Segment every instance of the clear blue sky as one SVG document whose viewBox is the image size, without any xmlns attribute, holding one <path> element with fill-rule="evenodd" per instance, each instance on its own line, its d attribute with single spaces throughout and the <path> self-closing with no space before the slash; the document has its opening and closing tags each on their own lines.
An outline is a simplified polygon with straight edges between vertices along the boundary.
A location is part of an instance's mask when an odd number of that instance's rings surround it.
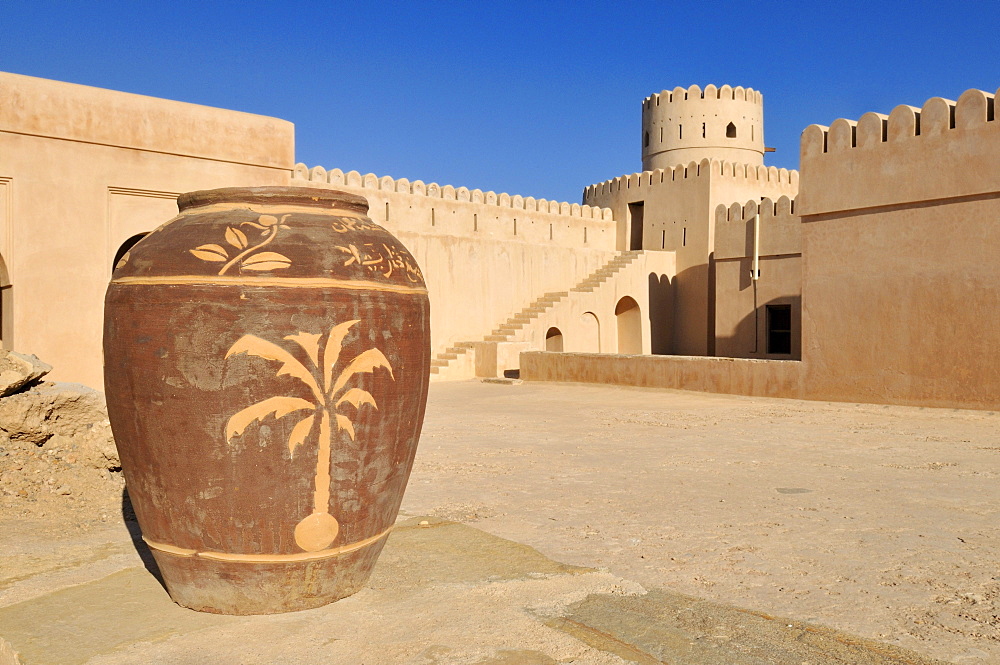
<svg viewBox="0 0 1000 665">
<path fill-rule="evenodd" d="M 765 2 L 433 2 L 144 2 L 62 2 L 7 0 L 0 2 L 0 70 L 269 115 L 295 122 L 297 159 L 303 163 L 578 202 L 583 186 L 640 169 L 640 101 L 648 94 L 679 85 L 729 84 L 757 88 L 765 94 L 765 143 L 778 149 L 768 164 L 797 168 L 799 135 L 805 126 L 892 108 L 903 103 L 919 106 L 932 95 L 954 99 L 969 87 L 995 91 L 1000 85 L 1000 2 Z"/>
</svg>

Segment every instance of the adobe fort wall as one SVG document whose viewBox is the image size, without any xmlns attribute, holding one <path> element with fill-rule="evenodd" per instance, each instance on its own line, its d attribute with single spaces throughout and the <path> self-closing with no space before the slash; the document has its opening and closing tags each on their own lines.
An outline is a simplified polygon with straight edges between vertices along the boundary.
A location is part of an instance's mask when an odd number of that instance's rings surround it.
<svg viewBox="0 0 1000 665">
<path fill-rule="evenodd" d="M 1000 365 L 993 361 L 1000 342 L 1000 273 L 997 269 L 996 249 L 1000 246 L 1000 194 L 1000 123 L 995 114 L 995 95 L 972 89 L 955 102 L 932 97 L 920 108 L 899 105 L 888 116 L 869 113 L 857 121 L 837 120 L 828 127 L 813 125 L 803 131 L 801 196 L 803 263 L 803 356 L 808 368 L 807 385 L 811 397 L 822 399 L 997 409 L 1000 405 Z"/>
<path fill-rule="evenodd" d="M 677 276 L 674 285 L 674 322 L 669 352 L 680 355 L 711 355 L 714 351 L 714 260 L 715 210 L 718 205 L 766 197 L 776 200 L 783 196 L 794 197 L 798 191 L 798 171 L 742 164 L 705 158 L 698 162 L 619 177 L 584 188 L 583 199 L 586 204 L 611 208 L 614 219 L 619 220 L 617 241 L 619 248 L 674 251 L 676 255 Z"/>
<path fill-rule="evenodd" d="M 608 262 L 615 254 L 615 223 L 610 210 L 589 206 L 423 182 L 312 167 L 299 164 L 294 171 L 293 184 L 336 188 L 367 197 L 370 217 L 398 236 L 423 268 L 431 301 L 432 352 L 438 353 L 458 342 L 479 339 L 543 293 L 567 289 Z"/>
<path fill-rule="evenodd" d="M 672 356 L 633 356 L 604 354 L 523 352 L 520 359 L 521 378 L 530 381 L 558 381 L 670 389 L 753 396 L 802 399 L 804 395 L 804 367 L 802 362 L 735 358 Z"/>
<path fill-rule="evenodd" d="M 782 196 L 796 197 L 799 186 L 799 172 L 794 170 L 706 158 L 699 161 L 621 176 L 584 188 L 582 198 L 585 204 L 611 209 L 613 218 L 620 221 L 617 239 L 619 249 L 662 249 L 679 252 L 687 245 L 683 222 L 699 221 L 705 230 L 704 237 L 707 242 L 711 236 L 711 220 L 716 206 L 734 201 L 765 197 L 776 199 Z M 655 214 L 643 214 L 641 228 L 633 224 L 628 206 L 651 201 Z M 691 196 L 695 192 L 703 192 L 703 197 Z M 694 260 L 705 261 L 705 256 Z M 706 241 L 705 248 L 711 247 Z"/>
<path fill-rule="evenodd" d="M 178 193 L 216 187 L 291 184 L 344 189 L 367 197 L 372 218 L 399 236 L 423 265 L 432 299 L 432 336 L 436 353 L 457 342 L 479 339 L 544 293 L 574 290 L 566 305 L 548 310 L 509 347 L 564 344 L 566 349 L 741 356 L 735 359 L 529 354 L 526 372 L 553 370 L 548 376 L 831 400 L 1000 409 L 1000 365 L 991 361 L 1000 343 L 1000 276 L 994 254 L 1000 245 L 1000 127 L 994 94 L 971 89 L 954 101 L 933 97 L 920 108 L 906 106 L 803 131 L 801 173 L 755 163 L 760 94 L 737 88 L 677 89 L 647 98 L 643 124 L 665 138 L 642 153 L 653 164 L 691 154 L 702 156 L 588 186 L 581 205 L 293 164 L 293 125 L 281 120 L 0 72 L 0 343 L 55 363 L 54 379 L 101 385 L 102 302 L 115 255 L 126 245 L 175 215 Z M 790 309 L 790 353 L 771 352 L 769 316 L 781 306 Z M 749 107 L 722 142 L 707 114 L 715 103 L 731 119 L 741 103 Z M 646 250 L 631 269 L 608 275 L 609 260 L 628 249 Z M 681 131 L 669 141 L 667 128 L 698 123 L 706 117 L 703 143 Z M 745 141 L 749 127 L 753 143 L 731 160 L 717 152 Z M 579 288 L 593 274 L 610 276 L 599 289 Z M 756 238 L 750 221 L 760 211 L 760 231 Z M 750 273 L 756 244 L 760 274 Z M 796 357 L 802 362 L 757 359 Z"/>
<path fill-rule="evenodd" d="M 801 218 L 796 214 L 795 201 L 783 196 L 776 201 L 766 198 L 760 201 L 752 200 L 743 205 L 735 203 L 728 207 L 721 205 L 716 209 L 715 262 L 715 312 L 716 356 L 746 358 L 801 359 Z M 787 333 L 768 317 L 779 317 L 778 309 L 787 309 L 790 327 Z M 754 259 L 757 255 L 757 280 L 754 279 Z"/>
<path fill-rule="evenodd" d="M 642 165 L 644 172 L 708 158 L 758 166 L 763 164 L 764 147 L 763 132 L 763 97 L 761 93 L 750 88 L 708 85 L 702 90 L 697 84 L 686 88 L 679 87 L 646 97 L 642 104 Z"/>
<path fill-rule="evenodd" d="M 283 120 L 0 72 L 0 300 L 3 346 L 39 356 L 55 365 L 51 378 L 103 386 L 101 339 L 104 295 L 118 249 L 131 237 L 149 231 L 177 214 L 176 196 L 183 192 L 214 187 L 288 184 L 294 161 L 293 124 Z"/>
</svg>

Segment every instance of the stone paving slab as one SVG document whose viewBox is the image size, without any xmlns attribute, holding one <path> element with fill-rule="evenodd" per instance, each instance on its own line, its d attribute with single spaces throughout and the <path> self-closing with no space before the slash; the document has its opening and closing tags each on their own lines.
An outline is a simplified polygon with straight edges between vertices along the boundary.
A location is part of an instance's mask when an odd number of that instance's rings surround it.
<svg viewBox="0 0 1000 665">
<path fill-rule="evenodd" d="M 901 649 L 800 622 L 789 621 L 640 585 L 599 570 L 558 563 L 525 546 L 466 525 L 420 516 L 399 522 L 367 587 L 354 596 L 322 608 L 273 616 L 231 617 L 194 612 L 173 604 L 153 573 L 143 567 L 139 546 L 126 567 L 110 574 L 67 542 L 64 548 L 78 558 L 82 578 L 90 566 L 97 578 L 66 585 L 0 608 L 0 665 L 122 665 L 128 663 L 249 665 L 271 663 L 292 665 L 313 663 L 523 665 L 562 663 L 661 663 L 693 665 L 791 665 L 930 665 L 934 662 Z M 120 528 L 107 549 L 115 551 L 135 533 Z"/>
</svg>

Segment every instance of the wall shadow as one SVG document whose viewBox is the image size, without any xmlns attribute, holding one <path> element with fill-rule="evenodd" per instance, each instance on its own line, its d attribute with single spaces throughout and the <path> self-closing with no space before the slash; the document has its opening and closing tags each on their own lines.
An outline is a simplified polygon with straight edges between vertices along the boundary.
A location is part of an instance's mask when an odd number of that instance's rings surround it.
<svg viewBox="0 0 1000 665">
<path fill-rule="evenodd" d="M 673 314 L 674 310 L 672 285 L 668 276 L 650 273 L 648 277 L 648 293 L 649 299 L 648 314 L 650 323 L 651 353 L 657 355 L 668 355 L 671 351 L 673 332 Z"/>
<path fill-rule="evenodd" d="M 722 357 L 785 360 L 801 360 L 802 355 L 801 336 L 801 295 L 775 298 L 760 304 L 739 321 L 732 335 L 717 337 L 717 356 Z M 768 353 L 767 306 L 788 305 L 791 311 L 791 332 L 790 339 L 791 353 L 787 354 Z"/>
<path fill-rule="evenodd" d="M 134 547 L 147 571 L 154 577 L 166 591 L 166 587 L 161 573 L 149 548 L 142 539 L 142 534 L 126 487 L 122 489 L 121 506 L 122 518 L 129 533 Z"/>
</svg>

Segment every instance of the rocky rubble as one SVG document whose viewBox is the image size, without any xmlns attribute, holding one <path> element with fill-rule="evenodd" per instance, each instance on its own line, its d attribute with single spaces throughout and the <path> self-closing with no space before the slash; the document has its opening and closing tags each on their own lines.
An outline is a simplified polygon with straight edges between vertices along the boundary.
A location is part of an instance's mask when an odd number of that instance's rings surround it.
<svg viewBox="0 0 1000 665">
<path fill-rule="evenodd" d="M 14 352 L 6 352 L 6 354 L 0 357 L 0 397 L 4 397 L 15 393 L 25 387 L 38 381 L 53 368 L 49 365 L 43 362 L 33 355 L 27 355 Z"/>
<path fill-rule="evenodd" d="M 44 516 L 46 510 L 66 510 L 90 513 L 84 517 L 108 519 L 121 506 L 123 482 L 103 394 L 89 387 L 77 384 L 47 382 L 42 379 L 52 368 L 35 357 L 0 350 L 0 514 Z"/>
</svg>

